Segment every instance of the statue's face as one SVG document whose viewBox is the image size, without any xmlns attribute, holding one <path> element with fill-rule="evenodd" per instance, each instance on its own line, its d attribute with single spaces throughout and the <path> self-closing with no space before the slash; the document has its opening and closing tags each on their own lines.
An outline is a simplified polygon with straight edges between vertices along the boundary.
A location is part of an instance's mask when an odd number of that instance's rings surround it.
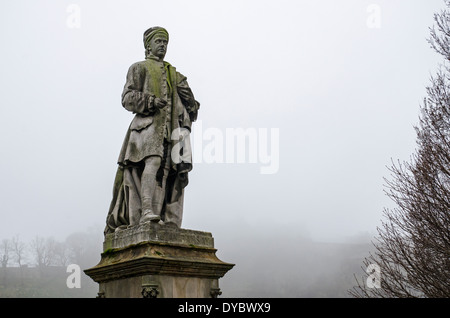
<svg viewBox="0 0 450 318">
<path fill-rule="evenodd" d="M 165 54 L 166 54 L 168 41 L 167 38 L 162 35 L 156 35 L 150 40 L 149 47 L 151 53 L 159 58 L 164 58 Z"/>
</svg>

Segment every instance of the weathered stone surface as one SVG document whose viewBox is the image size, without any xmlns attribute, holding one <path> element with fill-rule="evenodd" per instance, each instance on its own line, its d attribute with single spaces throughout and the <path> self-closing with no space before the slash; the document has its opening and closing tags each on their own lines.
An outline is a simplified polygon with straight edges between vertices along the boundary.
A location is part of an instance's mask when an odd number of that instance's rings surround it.
<svg viewBox="0 0 450 318">
<path fill-rule="evenodd" d="M 146 222 L 126 229 L 105 235 L 105 240 L 103 246 L 103 250 L 122 248 L 127 246 L 144 242 L 154 242 L 176 244 L 191 246 L 207 247 L 212 248 L 214 247 L 214 240 L 211 233 L 178 228 L 159 224 L 154 222 Z"/>
<path fill-rule="evenodd" d="M 211 233 L 170 227 L 150 222 L 132 227 L 119 232 L 112 233 L 105 236 L 104 249 L 99 264 L 92 268 L 85 270 L 86 274 L 99 284 L 99 294 L 103 297 L 215 297 L 221 294 L 218 285 L 218 279 L 224 276 L 234 265 L 220 260 L 216 255 L 216 251 Z"/>
<path fill-rule="evenodd" d="M 211 290 L 217 279 L 213 279 L 190 277 L 151 275 L 146 276 L 138 276 L 100 283 L 100 294 L 107 298 L 208 298 L 212 297 Z M 150 284 L 143 283 L 148 280 L 152 280 Z"/>
</svg>

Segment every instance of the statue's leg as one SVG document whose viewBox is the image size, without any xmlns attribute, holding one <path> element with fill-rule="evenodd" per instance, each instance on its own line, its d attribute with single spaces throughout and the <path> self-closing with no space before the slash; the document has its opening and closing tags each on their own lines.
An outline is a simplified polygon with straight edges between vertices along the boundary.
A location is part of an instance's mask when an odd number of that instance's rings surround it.
<svg viewBox="0 0 450 318">
<path fill-rule="evenodd" d="M 141 189 L 139 173 L 137 168 L 134 167 L 125 169 L 124 178 L 125 193 L 124 194 L 124 207 L 125 220 L 128 213 L 128 225 L 132 226 L 138 224 L 142 213 L 141 204 Z"/>
<path fill-rule="evenodd" d="M 150 221 L 154 221 L 156 222 L 160 220 L 160 216 L 157 211 L 153 211 L 153 200 L 155 192 L 157 185 L 157 180 L 156 176 L 161 164 L 161 158 L 158 156 L 151 156 L 145 159 L 145 166 L 141 178 L 141 191 L 142 213 L 140 223 Z"/>
<path fill-rule="evenodd" d="M 165 224 L 170 224 L 175 225 L 179 228 L 181 228 L 182 219 L 183 213 L 184 189 L 181 185 L 180 178 L 179 174 L 169 180 L 166 188 L 168 189 L 167 199 L 165 214 Z M 169 147 L 169 155 L 171 152 L 171 147 Z M 168 161 L 172 161 L 169 158 Z"/>
<path fill-rule="evenodd" d="M 170 204 L 169 201 L 166 205 L 165 218 L 165 224 L 173 224 L 180 228 L 181 227 L 183 212 L 184 193 L 184 189 L 180 185 L 180 181 L 177 176 L 172 184 L 168 185 L 172 188 L 171 193 Z"/>
</svg>

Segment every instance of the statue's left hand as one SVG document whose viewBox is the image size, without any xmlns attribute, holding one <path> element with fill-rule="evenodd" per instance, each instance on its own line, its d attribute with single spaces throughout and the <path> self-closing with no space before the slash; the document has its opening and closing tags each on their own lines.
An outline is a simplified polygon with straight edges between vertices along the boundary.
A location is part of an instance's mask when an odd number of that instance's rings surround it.
<svg viewBox="0 0 450 318">
<path fill-rule="evenodd" d="M 185 100 L 189 100 L 191 99 L 191 95 L 189 91 L 184 89 L 178 89 L 178 93 L 181 98 Z"/>
</svg>

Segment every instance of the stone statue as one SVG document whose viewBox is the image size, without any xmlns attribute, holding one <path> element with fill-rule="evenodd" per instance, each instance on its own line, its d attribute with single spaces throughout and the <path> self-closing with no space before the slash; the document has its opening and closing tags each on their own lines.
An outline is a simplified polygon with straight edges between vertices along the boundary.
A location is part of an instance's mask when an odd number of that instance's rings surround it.
<svg viewBox="0 0 450 318">
<path fill-rule="evenodd" d="M 192 170 L 192 164 L 189 137 L 192 122 L 196 120 L 200 104 L 196 101 L 185 76 L 176 71 L 175 67 L 164 60 L 169 39 L 169 33 L 162 27 L 152 27 L 144 32 L 145 60 L 134 64 L 129 68 L 122 96 L 122 104 L 125 109 L 135 114 L 127 132 L 118 160 L 118 167 L 113 189 L 113 196 L 106 222 L 105 234 L 149 221 L 181 227 L 184 189 L 188 182 L 188 172 Z"/>
</svg>

